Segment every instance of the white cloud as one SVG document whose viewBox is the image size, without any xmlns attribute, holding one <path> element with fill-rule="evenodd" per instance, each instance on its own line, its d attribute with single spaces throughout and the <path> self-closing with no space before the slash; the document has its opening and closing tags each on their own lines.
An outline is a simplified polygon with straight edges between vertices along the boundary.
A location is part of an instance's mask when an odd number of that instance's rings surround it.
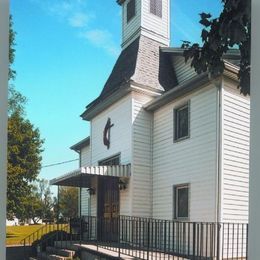
<svg viewBox="0 0 260 260">
<path fill-rule="evenodd" d="M 95 13 L 90 12 L 86 5 L 87 1 L 88 0 L 29 0 L 33 3 L 36 4 L 42 8 L 47 14 L 57 18 L 59 21 L 64 22 L 69 26 L 75 28 L 80 37 L 86 40 L 96 47 L 102 49 L 110 55 L 115 56 L 119 54 L 120 49 L 115 43 L 112 35 L 109 31 L 92 28 L 89 28 L 91 20 L 95 19 Z"/>
<path fill-rule="evenodd" d="M 83 13 L 79 13 L 81 12 L 77 13 L 76 13 L 69 17 L 68 20 L 70 26 L 80 28 L 85 27 L 90 19 L 94 17 L 93 16 L 87 15 Z"/>
<path fill-rule="evenodd" d="M 111 55 L 113 56 L 117 56 L 119 53 L 119 49 L 118 47 L 113 40 L 113 38 L 110 32 L 106 31 L 107 30 L 93 29 L 95 30 L 90 30 L 80 34 L 81 37 L 89 41 L 90 43 L 99 48 L 101 48 Z"/>
<path fill-rule="evenodd" d="M 36 0 L 32 0 L 30 1 L 34 3 L 41 7 L 46 13 L 55 17 L 59 19 L 62 19 L 66 21 L 70 25 L 74 27 L 74 23 L 75 24 L 81 25 L 83 22 L 85 26 L 88 19 L 93 17 L 93 15 L 90 16 L 87 11 L 86 6 L 86 0 Z"/>
</svg>

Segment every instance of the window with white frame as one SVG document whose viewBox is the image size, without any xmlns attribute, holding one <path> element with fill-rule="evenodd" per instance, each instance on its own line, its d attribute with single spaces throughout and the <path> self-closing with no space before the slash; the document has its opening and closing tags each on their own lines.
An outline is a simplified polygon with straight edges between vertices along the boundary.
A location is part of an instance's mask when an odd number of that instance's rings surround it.
<svg viewBox="0 0 260 260">
<path fill-rule="evenodd" d="M 182 185 L 178 185 L 174 186 L 174 218 L 177 219 L 185 219 L 189 218 L 189 186 L 188 184 L 184 184 Z"/>
<path fill-rule="evenodd" d="M 162 0 L 150 0 L 150 13 L 151 13 L 159 17 L 162 17 Z"/>
<path fill-rule="evenodd" d="M 190 136 L 190 132 L 189 125 L 190 123 L 189 102 L 184 105 L 175 109 L 174 112 L 174 141 L 177 141 L 188 138 Z"/>
</svg>

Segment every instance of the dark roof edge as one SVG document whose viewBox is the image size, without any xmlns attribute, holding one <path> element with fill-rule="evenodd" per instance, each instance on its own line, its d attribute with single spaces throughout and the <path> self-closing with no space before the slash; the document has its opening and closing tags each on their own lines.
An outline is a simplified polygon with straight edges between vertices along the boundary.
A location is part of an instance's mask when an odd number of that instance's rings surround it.
<svg viewBox="0 0 260 260">
<path fill-rule="evenodd" d="M 205 87 L 206 84 L 211 82 L 215 79 L 210 79 L 207 72 L 201 74 L 194 77 L 181 85 L 175 87 L 161 96 L 151 101 L 143 107 L 147 110 L 150 111 L 154 111 L 160 107 L 179 97 L 188 93 L 195 90 Z M 239 70 L 238 66 L 235 65 L 229 62 L 225 61 L 225 69 L 223 75 L 227 77 L 236 81 L 238 81 L 238 74 Z"/>
<path fill-rule="evenodd" d="M 77 152 L 81 150 L 82 148 L 90 145 L 90 138 L 88 135 L 88 137 L 82 140 L 70 147 L 70 149 L 75 151 Z"/>
<path fill-rule="evenodd" d="M 97 102 L 92 105 L 88 105 L 85 110 L 80 116 L 83 120 L 89 121 L 98 114 L 115 102 L 130 92 L 129 87 L 130 86 L 128 86 L 124 88 L 120 88 L 113 93 L 113 94 L 102 100 L 101 100 L 99 96 L 95 101 Z"/>
<path fill-rule="evenodd" d="M 175 47 L 161 47 L 161 51 L 167 53 L 172 53 L 174 55 L 178 56 L 182 55 L 184 50 L 183 48 Z M 230 49 L 232 50 L 228 50 L 223 56 L 224 59 L 240 59 L 240 53 L 239 49 Z"/>
<path fill-rule="evenodd" d="M 148 87 L 150 86 L 145 86 L 134 82 L 134 81 L 130 80 L 127 87 L 121 88 L 105 99 L 96 104 L 91 107 L 87 107 L 85 111 L 81 115 L 82 119 L 88 121 L 89 121 L 94 117 L 116 102 L 121 98 L 125 96 L 131 92 L 131 91 L 135 91 L 140 93 L 144 93 L 151 96 L 157 96 L 162 94 L 162 92 L 158 90 L 153 90 L 155 89 Z"/>
<path fill-rule="evenodd" d="M 205 86 L 205 84 L 209 83 L 210 81 L 209 76 L 208 78 L 208 73 L 204 73 L 194 77 L 190 80 L 185 83 L 174 88 L 163 95 L 151 101 L 143 107 L 147 110 L 150 111 L 154 111 L 163 105 L 165 105 L 174 99 L 175 99 L 194 90 L 196 90 Z"/>
<path fill-rule="evenodd" d="M 120 6 L 121 5 L 126 1 L 124 0 L 117 0 L 117 2 Z"/>
</svg>

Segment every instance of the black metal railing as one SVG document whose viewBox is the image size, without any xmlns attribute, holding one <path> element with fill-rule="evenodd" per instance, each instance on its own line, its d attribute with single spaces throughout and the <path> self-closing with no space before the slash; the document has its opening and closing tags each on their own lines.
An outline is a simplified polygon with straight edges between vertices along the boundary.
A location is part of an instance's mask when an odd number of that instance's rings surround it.
<svg viewBox="0 0 260 260">
<path fill-rule="evenodd" d="M 32 256 L 37 256 L 37 259 L 46 259 L 45 254 L 47 250 L 48 247 L 52 248 L 56 247 L 56 242 L 59 241 L 63 241 L 63 247 L 66 248 L 70 245 L 73 244 L 74 240 L 75 239 L 71 233 L 70 225 L 68 224 L 60 224 L 56 230 L 44 235 L 40 240 L 36 241 L 35 242 L 32 246 Z"/>
<path fill-rule="evenodd" d="M 117 253 L 118 257 L 124 259 L 124 257 L 129 256 L 139 259 L 152 259 L 150 260 L 160 259 L 189 259 L 247 259 L 248 253 L 248 224 L 234 223 L 213 223 L 175 221 L 136 217 L 124 216 L 120 216 L 115 218 L 106 218 L 84 217 L 76 219 L 71 219 L 70 224 L 66 232 L 54 235 L 42 241 L 38 247 L 43 252 L 48 245 L 53 246 L 55 242 L 60 244 L 59 246 L 66 247 L 71 244 L 88 244 L 95 245 L 97 251 L 102 253 L 103 248 Z"/>
<path fill-rule="evenodd" d="M 24 259 L 26 259 L 31 255 L 33 254 L 32 250 L 32 246 L 35 241 L 37 241 L 41 239 L 44 235 L 48 234 L 57 230 L 61 227 L 61 224 L 45 224 L 35 231 L 24 238 L 20 241 L 20 244 L 23 245 L 24 250 Z"/>
<path fill-rule="evenodd" d="M 224 223 L 194 222 L 174 221 L 146 218 L 123 216 L 112 219 L 98 218 L 100 235 L 97 239 L 97 247 L 117 252 L 119 256 L 125 255 L 141 259 L 173 259 L 174 256 L 180 259 L 247 259 L 248 255 L 248 224 L 244 223 Z"/>
</svg>

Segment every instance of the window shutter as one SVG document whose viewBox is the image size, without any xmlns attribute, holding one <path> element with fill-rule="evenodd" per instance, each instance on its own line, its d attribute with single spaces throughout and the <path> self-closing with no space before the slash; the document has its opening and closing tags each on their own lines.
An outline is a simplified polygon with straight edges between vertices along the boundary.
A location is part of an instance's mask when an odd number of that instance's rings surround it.
<svg viewBox="0 0 260 260">
<path fill-rule="evenodd" d="M 155 15 L 159 17 L 162 17 L 162 0 L 150 0 L 150 12 Z"/>
</svg>

